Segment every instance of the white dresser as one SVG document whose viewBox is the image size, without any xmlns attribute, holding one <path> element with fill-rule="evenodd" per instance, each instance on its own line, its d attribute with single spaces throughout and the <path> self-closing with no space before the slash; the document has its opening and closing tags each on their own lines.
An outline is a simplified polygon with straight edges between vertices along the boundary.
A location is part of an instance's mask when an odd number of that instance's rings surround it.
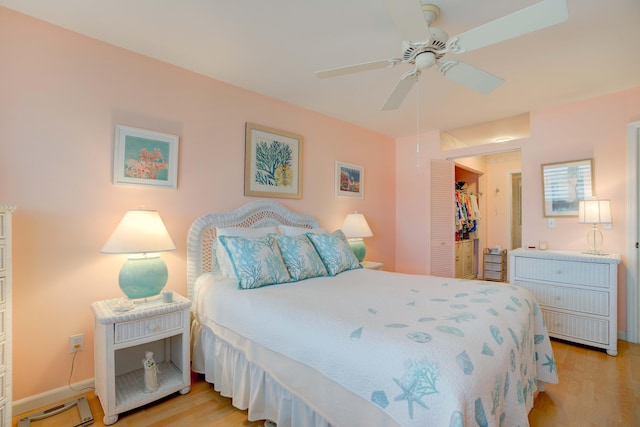
<svg viewBox="0 0 640 427">
<path fill-rule="evenodd" d="M 11 380 L 12 352 L 12 339 L 11 335 L 12 327 L 11 292 L 12 286 L 12 262 L 11 258 L 12 248 L 12 213 L 16 210 L 14 206 L 0 204 L 0 427 L 8 427 L 12 425 L 12 384 Z"/>
<path fill-rule="evenodd" d="M 574 342 L 605 349 L 610 356 L 617 356 L 617 272 L 620 256 L 616 254 L 600 255 L 591 255 L 578 252 L 517 249 L 511 252 L 509 258 L 509 273 L 510 283 L 530 289 L 542 309 L 544 320 L 550 336 Z"/>
</svg>

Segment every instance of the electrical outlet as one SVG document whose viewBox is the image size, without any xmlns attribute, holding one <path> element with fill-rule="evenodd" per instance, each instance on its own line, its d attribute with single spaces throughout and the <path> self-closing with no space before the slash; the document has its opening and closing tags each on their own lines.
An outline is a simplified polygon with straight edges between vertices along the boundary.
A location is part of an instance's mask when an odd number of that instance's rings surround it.
<svg viewBox="0 0 640 427">
<path fill-rule="evenodd" d="M 83 351 L 84 349 L 84 335 L 82 334 L 78 334 L 70 336 L 70 352 L 73 353 L 79 351 Z"/>
</svg>

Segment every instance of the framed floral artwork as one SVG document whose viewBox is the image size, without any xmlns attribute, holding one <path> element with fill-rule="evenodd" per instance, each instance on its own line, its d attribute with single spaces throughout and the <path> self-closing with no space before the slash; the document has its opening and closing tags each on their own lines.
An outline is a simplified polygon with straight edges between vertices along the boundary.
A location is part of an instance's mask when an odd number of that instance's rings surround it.
<svg viewBox="0 0 640 427">
<path fill-rule="evenodd" d="M 594 184 L 594 178 L 593 159 L 586 159 L 582 160 L 545 164 L 542 165 L 543 193 L 544 217 L 578 217 L 578 211 L 579 201 L 592 198 L 595 193 Z"/>
<path fill-rule="evenodd" d="M 293 198 L 298 199 L 302 198 L 302 150 L 303 136 L 250 123 L 246 123 L 245 136 L 245 184 L 244 195 L 251 196 L 286 198 Z"/>
<path fill-rule="evenodd" d="M 178 151 L 179 136 L 120 125 L 116 125 L 114 152 L 114 184 L 126 184 L 143 185 L 177 189 Z"/>
<path fill-rule="evenodd" d="M 335 196 L 337 197 L 363 199 L 364 197 L 364 167 L 339 161 L 336 161 L 335 166 Z"/>
</svg>

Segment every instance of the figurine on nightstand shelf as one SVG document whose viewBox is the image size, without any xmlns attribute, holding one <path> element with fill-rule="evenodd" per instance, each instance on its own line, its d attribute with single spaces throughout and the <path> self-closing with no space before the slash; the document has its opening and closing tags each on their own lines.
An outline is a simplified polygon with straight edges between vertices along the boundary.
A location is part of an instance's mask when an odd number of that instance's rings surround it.
<svg viewBox="0 0 640 427">
<path fill-rule="evenodd" d="M 142 361 L 144 369 L 144 373 L 145 393 L 152 393 L 158 390 L 159 388 L 157 376 L 158 372 L 158 368 L 156 363 L 153 357 L 153 352 L 149 351 L 145 351 L 145 357 Z"/>
</svg>

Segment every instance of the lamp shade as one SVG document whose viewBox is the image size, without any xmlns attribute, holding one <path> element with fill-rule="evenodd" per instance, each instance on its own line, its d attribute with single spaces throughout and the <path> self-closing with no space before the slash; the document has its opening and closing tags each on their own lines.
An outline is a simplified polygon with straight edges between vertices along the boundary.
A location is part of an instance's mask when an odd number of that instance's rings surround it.
<svg viewBox="0 0 640 427">
<path fill-rule="evenodd" d="M 176 248 L 158 212 L 153 210 L 130 210 L 124 216 L 103 247 L 101 252 L 111 254 L 155 253 L 175 250 Z"/>
<path fill-rule="evenodd" d="M 347 238 L 359 238 L 372 237 L 373 235 L 372 231 L 367 222 L 363 214 L 355 212 L 347 215 L 343 224 L 342 229 L 343 232 Z"/>
<path fill-rule="evenodd" d="M 581 200 L 579 203 L 578 222 L 588 224 L 607 224 L 612 223 L 610 204 L 610 200 Z"/>
<path fill-rule="evenodd" d="M 119 275 L 119 285 L 121 289 L 129 299 L 147 298 L 159 294 L 167 282 L 168 276 L 168 270 L 166 264 L 161 258 L 159 252 L 175 250 L 175 246 L 157 211 L 149 210 L 130 210 L 124 216 L 102 249 L 102 253 L 115 254 L 129 254 L 129 258 L 122 268 Z M 124 309 L 131 309 L 132 305 L 127 305 Z"/>
</svg>

